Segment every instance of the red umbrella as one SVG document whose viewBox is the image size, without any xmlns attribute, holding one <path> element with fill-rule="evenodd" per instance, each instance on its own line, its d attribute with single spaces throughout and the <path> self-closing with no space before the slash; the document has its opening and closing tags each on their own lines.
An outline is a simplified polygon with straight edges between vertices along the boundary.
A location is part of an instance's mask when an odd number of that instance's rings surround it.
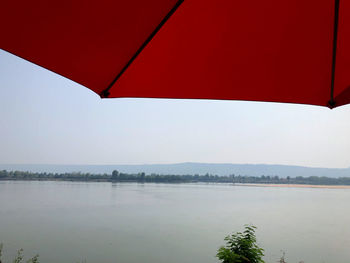
<svg viewBox="0 0 350 263">
<path fill-rule="evenodd" d="M 67 0 L 34 1 L 20 0 L 3 0 L 1 6 L 0 26 L 0 48 L 73 80 L 91 89 L 102 97 L 134 97 L 223 99 L 301 103 L 334 107 L 349 103 L 350 99 L 350 43 L 350 1 L 328 0 L 247 0 L 101 0 L 97 1 Z"/>
</svg>

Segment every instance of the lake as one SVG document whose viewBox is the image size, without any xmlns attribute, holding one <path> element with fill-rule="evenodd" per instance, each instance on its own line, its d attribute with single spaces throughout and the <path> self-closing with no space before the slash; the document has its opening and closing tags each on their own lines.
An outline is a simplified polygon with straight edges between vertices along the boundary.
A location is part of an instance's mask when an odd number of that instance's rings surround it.
<svg viewBox="0 0 350 263">
<path fill-rule="evenodd" d="M 4 262 L 10 262 L 18 248 L 23 248 L 25 256 L 40 254 L 40 263 L 74 263 L 85 260 L 89 263 L 195 263 L 217 263 L 215 256 L 217 249 L 224 244 L 223 238 L 230 233 L 242 230 L 245 224 L 251 223 L 257 226 L 257 237 L 259 245 L 265 249 L 265 261 L 275 263 L 285 250 L 288 263 L 303 261 L 307 263 L 325 262 L 336 263 L 350 263 L 350 189 L 328 189 L 236 186 L 228 184 L 154 184 L 89 182 L 19 181 L 0 181 L 0 242 L 4 243 Z"/>
</svg>

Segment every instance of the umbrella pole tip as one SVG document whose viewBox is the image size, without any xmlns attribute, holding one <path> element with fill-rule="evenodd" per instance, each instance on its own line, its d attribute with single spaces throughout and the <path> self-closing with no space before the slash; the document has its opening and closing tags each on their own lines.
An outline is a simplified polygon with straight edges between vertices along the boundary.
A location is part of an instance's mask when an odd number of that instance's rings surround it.
<svg viewBox="0 0 350 263">
<path fill-rule="evenodd" d="M 107 90 L 102 91 L 100 94 L 99 94 L 102 99 L 104 98 L 108 98 L 110 94 L 111 93 Z"/>
<path fill-rule="evenodd" d="M 327 104 L 327 106 L 331 109 L 333 109 L 336 105 L 336 101 L 335 103 L 334 99 L 330 99 Z"/>
</svg>

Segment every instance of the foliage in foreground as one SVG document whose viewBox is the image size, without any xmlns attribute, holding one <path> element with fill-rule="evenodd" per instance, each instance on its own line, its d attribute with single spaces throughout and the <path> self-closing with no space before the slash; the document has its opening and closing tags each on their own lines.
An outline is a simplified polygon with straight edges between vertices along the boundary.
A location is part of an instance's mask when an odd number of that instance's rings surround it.
<svg viewBox="0 0 350 263">
<path fill-rule="evenodd" d="M 17 252 L 17 254 L 13 260 L 12 263 L 24 263 L 23 249 L 19 249 Z M 38 254 L 33 257 L 24 262 L 26 263 L 39 263 L 39 256 Z M 3 245 L 4 244 L 0 243 L 0 263 L 5 263 L 2 261 L 2 257 Z M 76 263 L 86 263 L 86 260 L 81 261 Z"/>
<path fill-rule="evenodd" d="M 256 240 L 255 231 L 256 227 L 251 225 L 246 225 L 244 232 L 238 232 L 229 236 L 225 237 L 226 245 L 219 248 L 218 252 L 216 256 L 223 263 L 264 263 L 262 258 L 264 255 L 264 250 L 257 245 Z"/>
<path fill-rule="evenodd" d="M 12 262 L 13 263 L 22 263 L 24 258 L 23 253 L 23 249 L 19 249 L 16 256 Z M 39 259 L 38 261 L 39 255 L 35 255 L 35 256 L 27 260 L 26 263 L 39 263 Z M 2 258 L 1 260 L 2 255 L 3 245 L 4 244 L 0 243 L 0 263 L 2 263 Z"/>
<path fill-rule="evenodd" d="M 223 263 L 265 263 L 263 259 L 264 253 L 264 249 L 260 248 L 257 244 L 255 233 L 256 227 L 252 225 L 246 225 L 244 231 L 235 233 L 225 237 L 226 245 L 219 248 L 216 257 Z M 12 262 L 13 263 L 24 263 L 23 249 L 19 249 L 16 256 Z M 27 260 L 26 263 L 39 263 L 39 255 L 35 255 L 35 256 Z M 2 258 L 3 245 L 4 244 L 0 243 L 0 263 L 4 263 L 1 258 Z M 277 263 L 287 263 L 285 260 L 285 252 Z M 80 263 L 86 263 L 86 260 L 84 260 Z M 304 263 L 302 260 L 298 263 Z"/>
</svg>

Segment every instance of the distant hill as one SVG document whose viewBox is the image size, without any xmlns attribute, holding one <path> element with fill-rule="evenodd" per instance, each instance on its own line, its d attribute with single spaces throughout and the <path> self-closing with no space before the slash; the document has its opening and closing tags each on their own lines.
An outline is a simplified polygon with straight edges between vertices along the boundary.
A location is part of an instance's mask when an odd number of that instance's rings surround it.
<svg viewBox="0 0 350 263">
<path fill-rule="evenodd" d="M 16 171 L 47 172 L 59 173 L 72 172 L 78 172 L 100 174 L 106 173 L 111 174 L 113 170 L 126 173 L 135 173 L 144 172 L 148 174 L 154 173 L 159 174 L 173 174 L 177 175 L 192 174 L 205 174 L 207 173 L 220 176 L 233 174 L 238 175 L 258 176 L 265 175 L 285 177 L 289 176 L 292 177 L 301 176 L 305 177 L 314 176 L 323 176 L 336 178 L 339 177 L 350 177 L 350 168 L 316 168 L 299 166 L 281 165 L 255 164 L 239 164 L 189 163 L 165 164 L 124 165 L 60 165 L 38 164 L 11 164 L 13 165 L 0 164 L 0 170 Z"/>
</svg>

